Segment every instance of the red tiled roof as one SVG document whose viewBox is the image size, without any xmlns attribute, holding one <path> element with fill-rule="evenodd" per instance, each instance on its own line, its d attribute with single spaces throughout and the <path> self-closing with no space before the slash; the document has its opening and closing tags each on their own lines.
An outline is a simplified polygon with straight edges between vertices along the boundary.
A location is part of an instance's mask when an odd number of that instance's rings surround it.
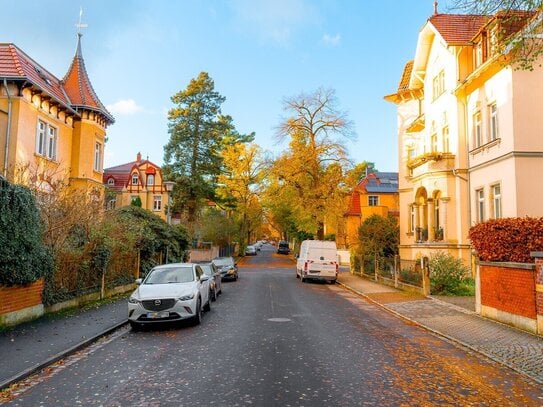
<svg viewBox="0 0 543 407">
<path fill-rule="evenodd" d="M 135 168 L 138 172 L 139 176 L 139 168 L 147 163 L 148 166 L 145 172 L 147 174 L 156 174 L 156 172 L 160 171 L 160 167 L 148 160 L 144 159 L 134 161 L 105 169 L 104 168 L 103 179 L 102 183 L 107 184 L 108 178 L 113 178 L 115 181 L 115 186 L 111 189 L 118 190 L 122 190 L 124 186 L 128 186 L 128 184 L 131 179 L 131 174 Z"/>
<path fill-rule="evenodd" d="M 78 33 L 78 42 L 75 56 L 69 69 L 62 81 L 64 88 L 74 107 L 82 107 L 97 111 L 104 115 L 113 124 L 114 119 L 101 102 L 95 92 L 93 88 L 87 73 L 81 51 L 81 35 Z"/>
<path fill-rule="evenodd" d="M 79 36 L 76 54 L 64 79 L 60 80 L 31 58 L 15 45 L 11 43 L 0 43 L 0 76 L 13 80 L 24 80 L 29 82 L 34 86 L 74 113 L 79 108 L 92 110 L 101 114 L 109 124 L 114 123 L 114 118 L 101 103 L 93 89 L 87 74 L 82 56 Z"/>
<path fill-rule="evenodd" d="M 55 99 L 65 107 L 71 109 L 71 103 L 64 91 L 60 80 L 53 75 L 13 44 L 9 43 L 0 43 L 0 77 L 5 77 L 9 79 L 16 79 L 27 80 L 31 82 L 37 87 Z"/>
<path fill-rule="evenodd" d="M 471 40 L 483 25 L 491 18 L 490 16 L 476 15 L 446 14 L 433 14 L 428 20 L 438 31 L 440 34 L 449 45 L 456 45 L 469 44 Z"/>
<path fill-rule="evenodd" d="M 404 68 L 400 82 L 398 88 L 398 93 L 404 92 L 409 90 L 409 83 L 413 67 L 413 65 L 414 61 L 412 60 L 407 62 Z"/>
<path fill-rule="evenodd" d="M 360 201 L 360 195 L 356 187 L 352 192 L 350 198 L 349 207 L 346 213 L 346 215 L 359 215 L 361 214 Z"/>
</svg>

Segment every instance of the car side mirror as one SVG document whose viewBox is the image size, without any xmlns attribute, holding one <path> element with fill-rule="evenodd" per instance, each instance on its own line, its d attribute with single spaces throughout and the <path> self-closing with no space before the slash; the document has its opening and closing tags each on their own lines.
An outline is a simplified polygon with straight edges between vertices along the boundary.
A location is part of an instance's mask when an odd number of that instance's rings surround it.
<svg viewBox="0 0 543 407">
<path fill-rule="evenodd" d="M 299 255 L 297 254 L 295 254 L 295 258 L 298 259 L 299 257 Z"/>
<path fill-rule="evenodd" d="M 205 275 L 203 275 L 200 277 L 200 281 L 203 282 L 207 281 L 209 280 L 209 276 Z"/>
<path fill-rule="evenodd" d="M 135 284 L 138 285 L 140 285 L 142 283 L 142 279 L 140 278 L 139 278 L 135 280 Z"/>
</svg>

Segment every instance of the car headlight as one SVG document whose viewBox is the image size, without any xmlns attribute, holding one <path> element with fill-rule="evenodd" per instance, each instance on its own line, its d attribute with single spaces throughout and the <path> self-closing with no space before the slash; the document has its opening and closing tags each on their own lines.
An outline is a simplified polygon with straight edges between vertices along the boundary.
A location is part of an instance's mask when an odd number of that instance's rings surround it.
<svg viewBox="0 0 543 407">
<path fill-rule="evenodd" d="M 190 300 L 194 298 L 194 293 L 190 293 L 192 294 L 185 295 L 180 297 L 179 300 L 179 301 L 183 301 Z"/>
<path fill-rule="evenodd" d="M 140 302 L 139 300 L 133 297 L 130 297 L 128 301 L 129 303 L 134 304 L 139 304 Z"/>
</svg>

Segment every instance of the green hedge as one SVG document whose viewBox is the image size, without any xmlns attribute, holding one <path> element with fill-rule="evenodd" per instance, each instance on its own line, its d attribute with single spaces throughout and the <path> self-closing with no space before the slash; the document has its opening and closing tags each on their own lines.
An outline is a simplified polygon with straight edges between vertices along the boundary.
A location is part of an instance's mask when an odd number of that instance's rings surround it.
<svg viewBox="0 0 543 407">
<path fill-rule="evenodd" d="M 0 284 L 8 286 L 15 285 L 22 285 L 34 282 L 53 273 L 53 259 L 51 254 L 42 242 L 42 224 L 36 202 L 30 191 L 24 187 L 10 184 L 2 180 L 0 184 Z"/>
</svg>

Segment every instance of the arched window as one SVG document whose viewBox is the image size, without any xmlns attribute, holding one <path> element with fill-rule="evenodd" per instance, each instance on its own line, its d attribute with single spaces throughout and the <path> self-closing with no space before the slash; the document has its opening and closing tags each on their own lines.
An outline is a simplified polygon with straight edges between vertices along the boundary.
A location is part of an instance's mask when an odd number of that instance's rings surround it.
<svg viewBox="0 0 543 407">
<path fill-rule="evenodd" d="M 115 185 L 115 181 L 114 178 L 110 177 L 107 182 L 108 186 L 113 186 Z"/>
<path fill-rule="evenodd" d="M 150 186 L 154 185 L 154 175 L 152 174 L 148 174 L 147 177 L 147 185 Z"/>
</svg>

